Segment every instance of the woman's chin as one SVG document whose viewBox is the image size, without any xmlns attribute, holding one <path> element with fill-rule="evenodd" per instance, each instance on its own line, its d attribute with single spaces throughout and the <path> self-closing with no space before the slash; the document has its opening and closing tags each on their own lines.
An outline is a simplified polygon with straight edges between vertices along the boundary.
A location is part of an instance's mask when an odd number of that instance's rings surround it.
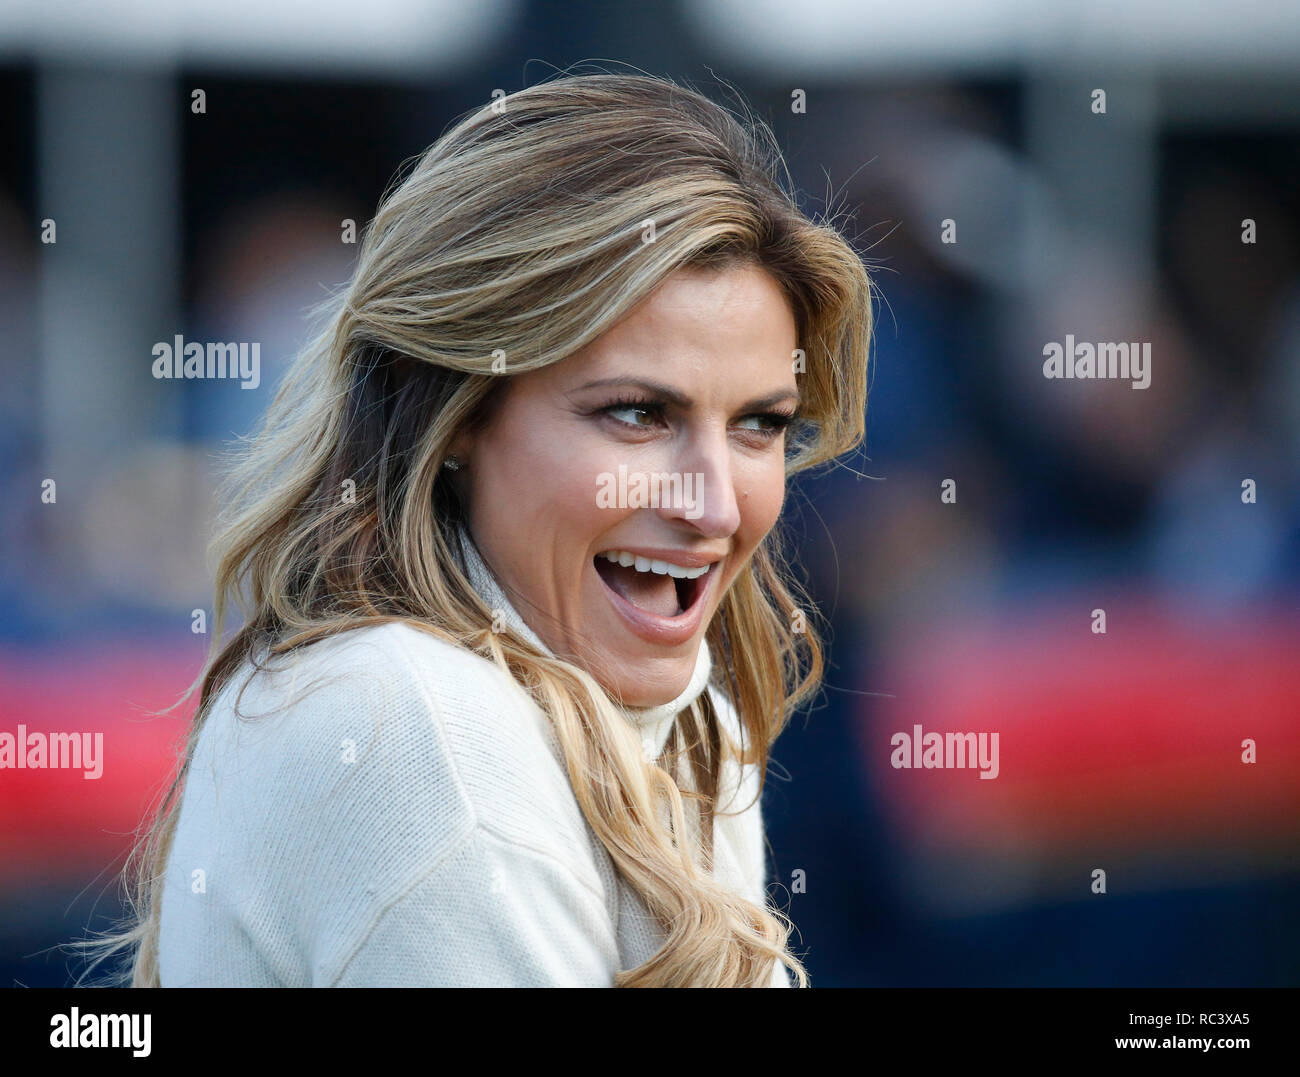
<svg viewBox="0 0 1300 1077">
<path fill-rule="evenodd" d="M 698 647 L 694 647 L 688 656 L 644 656 L 631 660 L 627 657 L 606 652 L 593 656 L 586 667 L 610 696 L 628 708 L 642 709 L 664 705 L 679 697 L 690 683 L 698 657 Z"/>
</svg>

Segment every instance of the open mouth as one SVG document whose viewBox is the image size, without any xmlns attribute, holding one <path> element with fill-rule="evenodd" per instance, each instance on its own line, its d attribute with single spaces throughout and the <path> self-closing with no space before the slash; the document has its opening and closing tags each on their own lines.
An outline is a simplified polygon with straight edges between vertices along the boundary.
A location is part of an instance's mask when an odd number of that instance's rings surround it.
<svg viewBox="0 0 1300 1077">
<path fill-rule="evenodd" d="M 594 562 L 597 573 L 608 587 L 633 606 L 647 613 L 664 618 L 680 617 L 691 609 L 705 591 L 707 575 L 714 566 L 686 567 L 617 550 L 597 553 Z"/>
</svg>

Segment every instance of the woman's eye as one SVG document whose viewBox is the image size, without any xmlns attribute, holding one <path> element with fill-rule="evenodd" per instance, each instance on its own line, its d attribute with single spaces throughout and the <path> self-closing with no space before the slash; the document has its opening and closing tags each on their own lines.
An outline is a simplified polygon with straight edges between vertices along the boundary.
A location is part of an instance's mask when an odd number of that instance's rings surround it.
<svg viewBox="0 0 1300 1077">
<path fill-rule="evenodd" d="M 605 411 L 619 421 L 635 426 L 651 426 L 656 416 L 654 410 L 642 405 L 615 405 Z"/>
<path fill-rule="evenodd" d="M 665 408 L 662 404 L 626 402 L 611 404 L 599 410 L 604 414 L 623 425 L 647 429 L 661 425 L 664 421 Z M 766 438 L 773 438 L 787 428 L 793 420 L 793 416 L 775 412 L 766 412 L 744 416 L 735 423 L 733 427 L 762 435 Z"/>
<path fill-rule="evenodd" d="M 757 425 L 743 427 L 757 432 L 774 434 L 783 430 L 791 423 L 791 418 L 781 414 L 754 414 L 740 420 L 740 424 L 753 423 Z"/>
</svg>

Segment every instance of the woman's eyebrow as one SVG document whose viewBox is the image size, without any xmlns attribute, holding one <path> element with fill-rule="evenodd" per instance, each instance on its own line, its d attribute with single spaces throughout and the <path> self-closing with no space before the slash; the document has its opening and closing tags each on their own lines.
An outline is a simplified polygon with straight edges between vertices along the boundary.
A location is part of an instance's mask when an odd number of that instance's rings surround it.
<svg viewBox="0 0 1300 1077">
<path fill-rule="evenodd" d="M 747 402 L 741 410 L 758 412 L 768 409 L 775 405 L 788 401 L 793 401 L 797 406 L 801 400 L 800 394 L 795 390 L 781 390 Z"/>
<path fill-rule="evenodd" d="M 579 392 L 594 388 L 616 386 L 628 388 L 638 388 L 649 394 L 655 395 L 682 409 L 688 409 L 694 404 L 689 396 L 663 383 L 647 379 L 624 377 L 611 377 L 587 382 L 574 391 Z M 799 402 L 800 396 L 796 388 L 777 391 L 747 402 L 738 410 L 747 411 L 759 411 L 788 400 Z"/>
</svg>

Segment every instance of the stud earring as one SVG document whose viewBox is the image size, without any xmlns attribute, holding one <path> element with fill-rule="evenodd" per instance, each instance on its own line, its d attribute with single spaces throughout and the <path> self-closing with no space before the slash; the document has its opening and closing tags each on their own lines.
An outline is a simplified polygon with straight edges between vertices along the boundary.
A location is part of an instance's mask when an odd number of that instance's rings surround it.
<svg viewBox="0 0 1300 1077">
<path fill-rule="evenodd" d="M 457 470 L 462 467 L 462 463 L 456 456 L 448 456 L 443 463 L 443 467 L 450 470 Z"/>
</svg>

